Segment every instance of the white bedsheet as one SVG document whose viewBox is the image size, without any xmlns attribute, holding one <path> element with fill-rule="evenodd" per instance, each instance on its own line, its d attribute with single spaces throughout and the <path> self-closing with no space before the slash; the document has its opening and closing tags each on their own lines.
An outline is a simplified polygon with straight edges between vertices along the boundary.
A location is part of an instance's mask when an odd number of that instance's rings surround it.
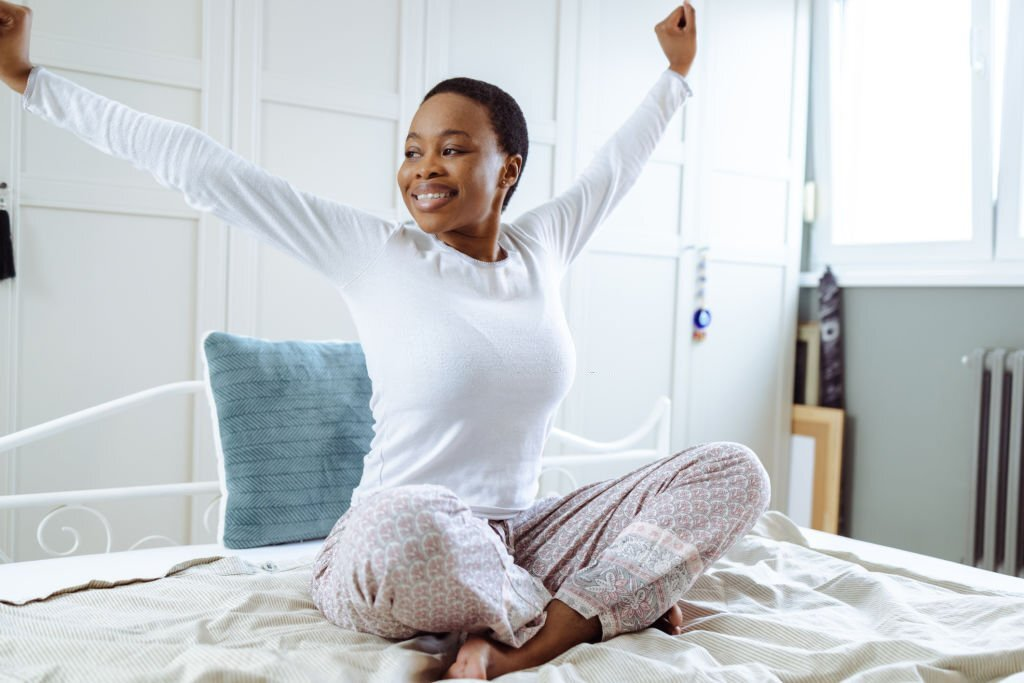
<svg viewBox="0 0 1024 683">
<path fill-rule="evenodd" d="M 804 527 L 798 527 L 811 548 L 834 557 L 881 570 L 887 567 L 905 569 L 925 578 L 943 578 L 973 587 L 1024 593 L 1024 579 L 990 571 L 896 548 L 875 544 Z"/>
<path fill-rule="evenodd" d="M 1024 668 L 1024 580 L 799 528 L 781 512 L 768 511 L 752 530 L 701 576 L 683 598 L 684 633 L 673 637 L 651 628 L 602 643 L 578 645 L 546 665 L 502 677 L 510 683 L 590 683 L 594 681 L 799 681 L 809 683 L 903 681 L 1021 681 Z M 21 606 L 0 605 L 0 671 L 20 680 L 61 680 L 71 671 L 80 680 L 129 681 L 221 680 L 228 672 L 242 672 L 252 680 L 436 681 L 449 665 L 458 644 L 452 637 L 421 636 L 398 642 L 336 628 L 317 612 L 307 593 L 312 554 L 300 548 L 277 548 L 277 560 L 259 549 L 247 551 L 250 561 L 237 556 L 181 566 L 164 580 L 110 587 L 100 583 Z M 263 569 L 252 562 L 282 562 Z"/>
</svg>

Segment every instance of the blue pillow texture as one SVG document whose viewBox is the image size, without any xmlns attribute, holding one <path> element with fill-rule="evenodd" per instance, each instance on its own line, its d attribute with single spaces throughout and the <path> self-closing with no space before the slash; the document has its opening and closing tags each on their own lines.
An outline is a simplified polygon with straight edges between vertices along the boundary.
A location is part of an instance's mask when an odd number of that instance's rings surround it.
<svg viewBox="0 0 1024 683">
<path fill-rule="evenodd" d="M 362 474 L 364 455 L 369 452 L 374 432 L 370 407 L 371 387 L 361 343 L 353 341 L 268 340 L 209 330 L 202 338 L 206 390 L 211 408 L 222 498 L 217 541 L 226 548 L 239 549 L 325 538 L 339 517 L 350 507 L 352 490 L 358 485 Z"/>
</svg>

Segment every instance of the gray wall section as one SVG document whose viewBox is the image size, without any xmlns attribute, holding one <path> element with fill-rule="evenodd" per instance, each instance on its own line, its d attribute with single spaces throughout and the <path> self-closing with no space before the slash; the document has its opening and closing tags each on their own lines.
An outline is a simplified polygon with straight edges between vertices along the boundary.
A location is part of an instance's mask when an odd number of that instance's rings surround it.
<svg viewBox="0 0 1024 683">
<path fill-rule="evenodd" d="M 843 336 L 846 424 L 843 471 L 842 535 L 962 563 L 966 541 L 972 432 L 971 407 L 974 401 L 968 370 L 959 359 L 975 347 L 1024 348 L 1024 288 L 980 288 L 859 287 L 843 289 L 841 326 Z M 817 289 L 801 288 L 800 320 L 817 320 Z"/>
</svg>

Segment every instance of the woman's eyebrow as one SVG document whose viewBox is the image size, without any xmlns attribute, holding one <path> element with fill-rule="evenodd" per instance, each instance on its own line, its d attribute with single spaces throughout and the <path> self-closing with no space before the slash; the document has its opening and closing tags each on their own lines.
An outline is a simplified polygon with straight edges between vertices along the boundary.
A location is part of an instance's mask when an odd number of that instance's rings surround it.
<svg viewBox="0 0 1024 683">
<path fill-rule="evenodd" d="M 471 138 L 471 136 L 466 132 L 461 130 L 453 129 L 446 129 L 440 133 L 439 137 L 445 137 L 451 135 L 460 135 Z M 407 135 L 406 141 L 407 140 L 414 138 L 418 139 L 422 136 L 414 132 L 412 132 Z"/>
</svg>

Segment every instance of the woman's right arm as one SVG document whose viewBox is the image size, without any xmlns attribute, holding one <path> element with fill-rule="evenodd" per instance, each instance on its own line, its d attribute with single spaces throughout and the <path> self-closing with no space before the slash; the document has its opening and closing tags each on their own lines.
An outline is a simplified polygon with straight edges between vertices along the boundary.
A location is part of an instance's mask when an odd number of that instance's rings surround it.
<svg viewBox="0 0 1024 683">
<path fill-rule="evenodd" d="M 664 20 L 655 25 L 655 31 L 669 61 L 669 67 L 662 72 L 636 110 L 604 144 L 576 180 L 562 193 L 519 216 L 515 221 L 553 253 L 559 271 L 564 273 L 583 250 L 602 223 L 636 182 L 675 112 L 693 94 L 686 77 L 696 53 L 696 26 L 694 9 L 687 3 L 678 7 Z M 678 25 L 685 11 L 686 29 Z"/>
<path fill-rule="evenodd" d="M 380 252 L 398 225 L 364 211 L 298 190 L 286 180 L 257 166 L 191 126 L 138 111 L 96 93 L 42 67 L 32 67 L 22 99 L 23 108 L 72 133 L 94 147 L 110 155 L 131 161 L 136 167 L 150 172 L 161 185 L 181 191 L 187 204 L 199 210 L 210 212 L 230 225 L 252 230 L 256 236 L 316 269 L 341 288 L 350 283 Z"/>
</svg>

